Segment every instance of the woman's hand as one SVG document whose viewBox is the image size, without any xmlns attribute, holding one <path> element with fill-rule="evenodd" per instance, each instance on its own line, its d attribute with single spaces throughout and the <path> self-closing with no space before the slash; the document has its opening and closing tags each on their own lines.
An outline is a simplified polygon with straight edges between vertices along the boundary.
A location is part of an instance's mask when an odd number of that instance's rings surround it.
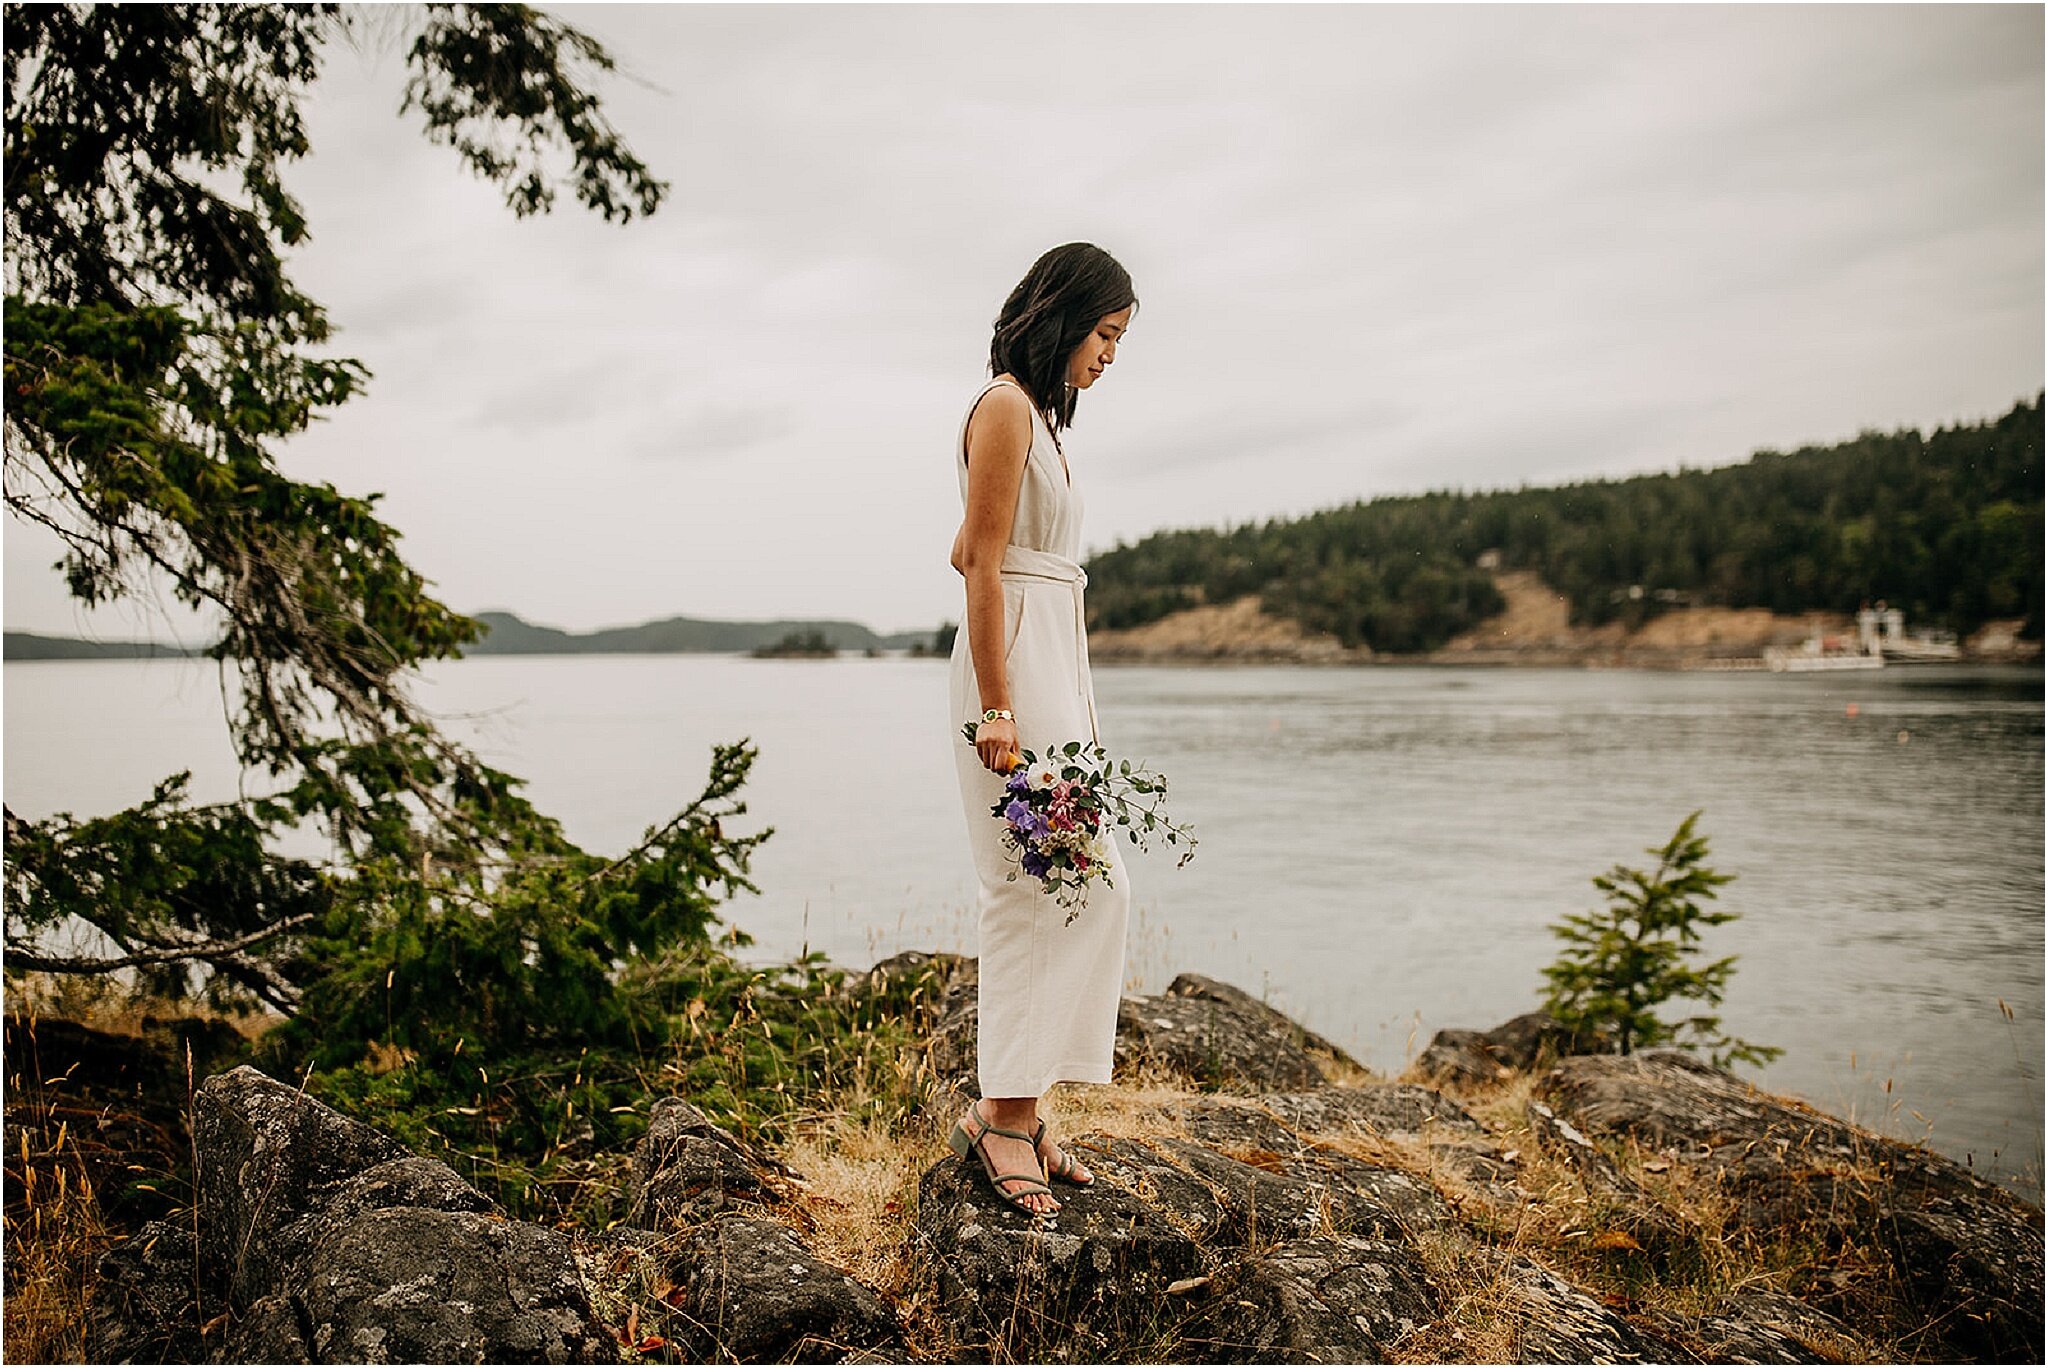
<svg viewBox="0 0 2048 1368">
<path fill-rule="evenodd" d="M 1008 719 L 999 718 L 993 721 L 983 723 L 976 729 L 974 744 L 983 766 L 998 774 L 1007 775 L 1016 763 L 1022 763 L 1015 723 Z"/>
</svg>

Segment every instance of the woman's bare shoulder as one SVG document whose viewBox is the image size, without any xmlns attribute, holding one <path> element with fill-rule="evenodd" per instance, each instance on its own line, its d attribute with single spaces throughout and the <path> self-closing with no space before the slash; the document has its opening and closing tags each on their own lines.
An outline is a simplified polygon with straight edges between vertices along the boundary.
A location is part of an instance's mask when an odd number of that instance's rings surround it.
<svg viewBox="0 0 2048 1368">
<path fill-rule="evenodd" d="M 1031 408 L 1029 400 L 1020 387 L 1008 382 L 992 382 L 976 402 L 969 419 L 968 442 L 970 447 L 978 446 L 982 440 L 992 440 L 1003 446 L 1028 450 L 1031 433 Z"/>
<path fill-rule="evenodd" d="M 976 398 L 977 412 L 985 410 L 1029 419 L 1031 403 L 1021 385 L 1009 379 L 992 379 L 984 383 L 984 388 Z"/>
</svg>

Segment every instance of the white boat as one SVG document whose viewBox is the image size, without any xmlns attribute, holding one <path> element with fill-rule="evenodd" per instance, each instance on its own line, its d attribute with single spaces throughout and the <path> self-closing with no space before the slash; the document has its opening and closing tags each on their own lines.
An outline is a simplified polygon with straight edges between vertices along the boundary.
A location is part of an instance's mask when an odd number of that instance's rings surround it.
<svg viewBox="0 0 2048 1368">
<path fill-rule="evenodd" d="M 1899 662 L 1930 662 L 1957 661 L 1961 659 L 1961 649 L 1953 633 L 1941 630 L 1921 630 L 1908 637 L 1905 631 L 1902 611 L 1879 601 L 1875 608 L 1865 608 L 1858 612 L 1859 638 L 1864 650 Z"/>
<path fill-rule="evenodd" d="M 1887 645 L 1884 652 L 1886 657 L 1903 663 L 1952 662 L 1961 660 L 1960 646 L 1957 642 L 1925 638 L 1919 638 L 1895 646 Z"/>
<path fill-rule="evenodd" d="M 1797 648 L 1769 646 L 1764 649 L 1763 658 L 1767 669 L 1780 672 L 1807 672 L 1880 669 L 1886 664 L 1884 654 L 1858 650 L 1843 650 L 1817 636 L 1809 638 Z"/>
</svg>

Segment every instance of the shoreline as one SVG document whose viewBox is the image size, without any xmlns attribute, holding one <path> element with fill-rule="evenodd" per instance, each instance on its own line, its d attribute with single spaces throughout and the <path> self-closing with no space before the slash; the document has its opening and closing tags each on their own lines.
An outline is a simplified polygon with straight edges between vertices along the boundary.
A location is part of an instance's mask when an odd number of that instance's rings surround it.
<svg viewBox="0 0 2048 1368">
<path fill-rule="evenodd" d="M 1221 655 L 1115 654 L 1091 657 L 1092 666 L 1174 667 L 1293 666 L 1316 668 L 1393 669 L 1455 668 L 1625 671 L 1636 670 L 1664 673 L 1741 674 L 1827 676 L 1833 672 L 1772 671 L 1766 668 L 1735 667 L 1725 663 L 1729 657 L 1669 661 L 1639 656 L 1616 658 L 1595 653 L 1503 653 L 1379 655 L 1369 658 L 1329 660 L 1250 655 Z M 1884 670 L 1931 674 L 1991 668 L 2006 668 L 2041 673 L 2045 664 L 2039 656 L 1970 658 L 1949 662 L 1889 662 Z"/>
<path fill-rule="evenodd" d="M 1387 669 L 1429 668 L 1638 670 L 1667 673 L 1831 675 L 1832 671 L 1778 671 L 1730 664 L 1746 657 L 1667 657 L 1645 653 L 1594 651 L 1481 651 L 1402 654 L 1378 653 L 1333 657 L 1250 651 L 1163 652 L 1091 647 L 1091 665 L 1106 667 L 1272 667 Z M 946 661 L 947 655 L 896 649 L 873 654 L 844 650 L 832 655 L 771 654 L 763 657 L 751 651 L 510 652 L 475 658 L 495 660 L 663 658 L 678 657 L 776 661 Z M 1971 656 L 1952 661 L 1889 661 L 1884 670 L 1931 674 L 1991 668 L 2005 668 L 2038 673 L 2048 666 L 2041 653 Z M 201 656 L 154 655 L 8 658 L 8 665 L 83 664 L 124 664 L 165 660 L 207 663 Z"/>
<path fill-rule="evenodd" d="M 1346 665 L 1470 665 L 1488 667 L 1593 668 L 1747 672 L 1763 669 L 1767 651 L 1795 649 L 1811 638 L 1853 640 L 1857 625 L 1852 615 L 1823 613 L 1777 614 L 1767 610 L 1690 606 L 1673 607 L 1631 629 L 1616 621 L 1591 628 L 1571 623 L 1569 602 L 1528 571 L 1495 571 L 1494 582 L 1506 604 L 1503 610 L 1430 652 L 1377 652 L 1368 645 L 1346 646 L 1332 634 L 1307 632 L 1298 622 L 1266 613 L 1258 594 L 1246 594 L 1227 603 L 1194 605 L 1137 628 L 1092 630 L 1088 644 L 1091 663 L 1195 664 L 1222 663 Z M 1886 666 L 2041 664 L 2042 642 L 2019 639 L 2024 619 L 2000 619 L 1982 624 L 1960 647 L 1962 654 L 1954 661 L 1888 661 Z"/>
</svg>

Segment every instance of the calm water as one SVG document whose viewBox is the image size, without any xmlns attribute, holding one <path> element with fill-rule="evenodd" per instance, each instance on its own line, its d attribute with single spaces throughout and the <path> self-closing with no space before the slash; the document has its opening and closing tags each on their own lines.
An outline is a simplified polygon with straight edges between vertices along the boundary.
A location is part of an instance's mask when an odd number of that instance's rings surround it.
<svg viewBox="0 0 2048 1368">
<path fill-rule="evenodd" d="M 2043 691 L 2040 671 L 1908 669 L 1834 677 L 1469 669 L 1103 668 L 1096 671 L 1104 744 L 1170 776 L 1173 812 L 1202 837 L 1196 860 L 1176 870 L 1177 847 L 1134 860 L 1128 989 L 1154 993 L 1184 969 L 1242 984 L 1377 1067 L 1395 1071 L 1442 1026 L 1487 1027 L 1536 1004 L 1557 916 L 1599 905 L 1590 877 L 1615 863 L 1640 864 L 1697 807 L 1714 867 L 1737 876 L 1717 903 L 1741 919 L 1706 932 L 1707 954 L 1740 956 L 1722 1014 L 1729 1032 L 1788 1052 L 1747 1077 L 1888 1132 L 1929 1142 L 2038 1200 L 2042 1152 L 2043 934 Z M 697 796 L 714 742 L 750 737 L 760 747 L 741 828 L 776 827 L 753 866 L 762 891 L 727 906 L 763 963 L 813 948 L 856 968 L 905 948 L 973 951 L 972 878 L 950 755 L 943 661 L 664 657 L 480 658 L 430 667 L 419 696 L 590 849 L 619 852 Z M 199 799 L 232 796 L 237 786 L 212 669 L 179 661 L 13 663 L 6 666 L 5 798 L 20 814 L 97 813 L 140 800 L 163 774 L 191 766 Z"/>
</svg>

